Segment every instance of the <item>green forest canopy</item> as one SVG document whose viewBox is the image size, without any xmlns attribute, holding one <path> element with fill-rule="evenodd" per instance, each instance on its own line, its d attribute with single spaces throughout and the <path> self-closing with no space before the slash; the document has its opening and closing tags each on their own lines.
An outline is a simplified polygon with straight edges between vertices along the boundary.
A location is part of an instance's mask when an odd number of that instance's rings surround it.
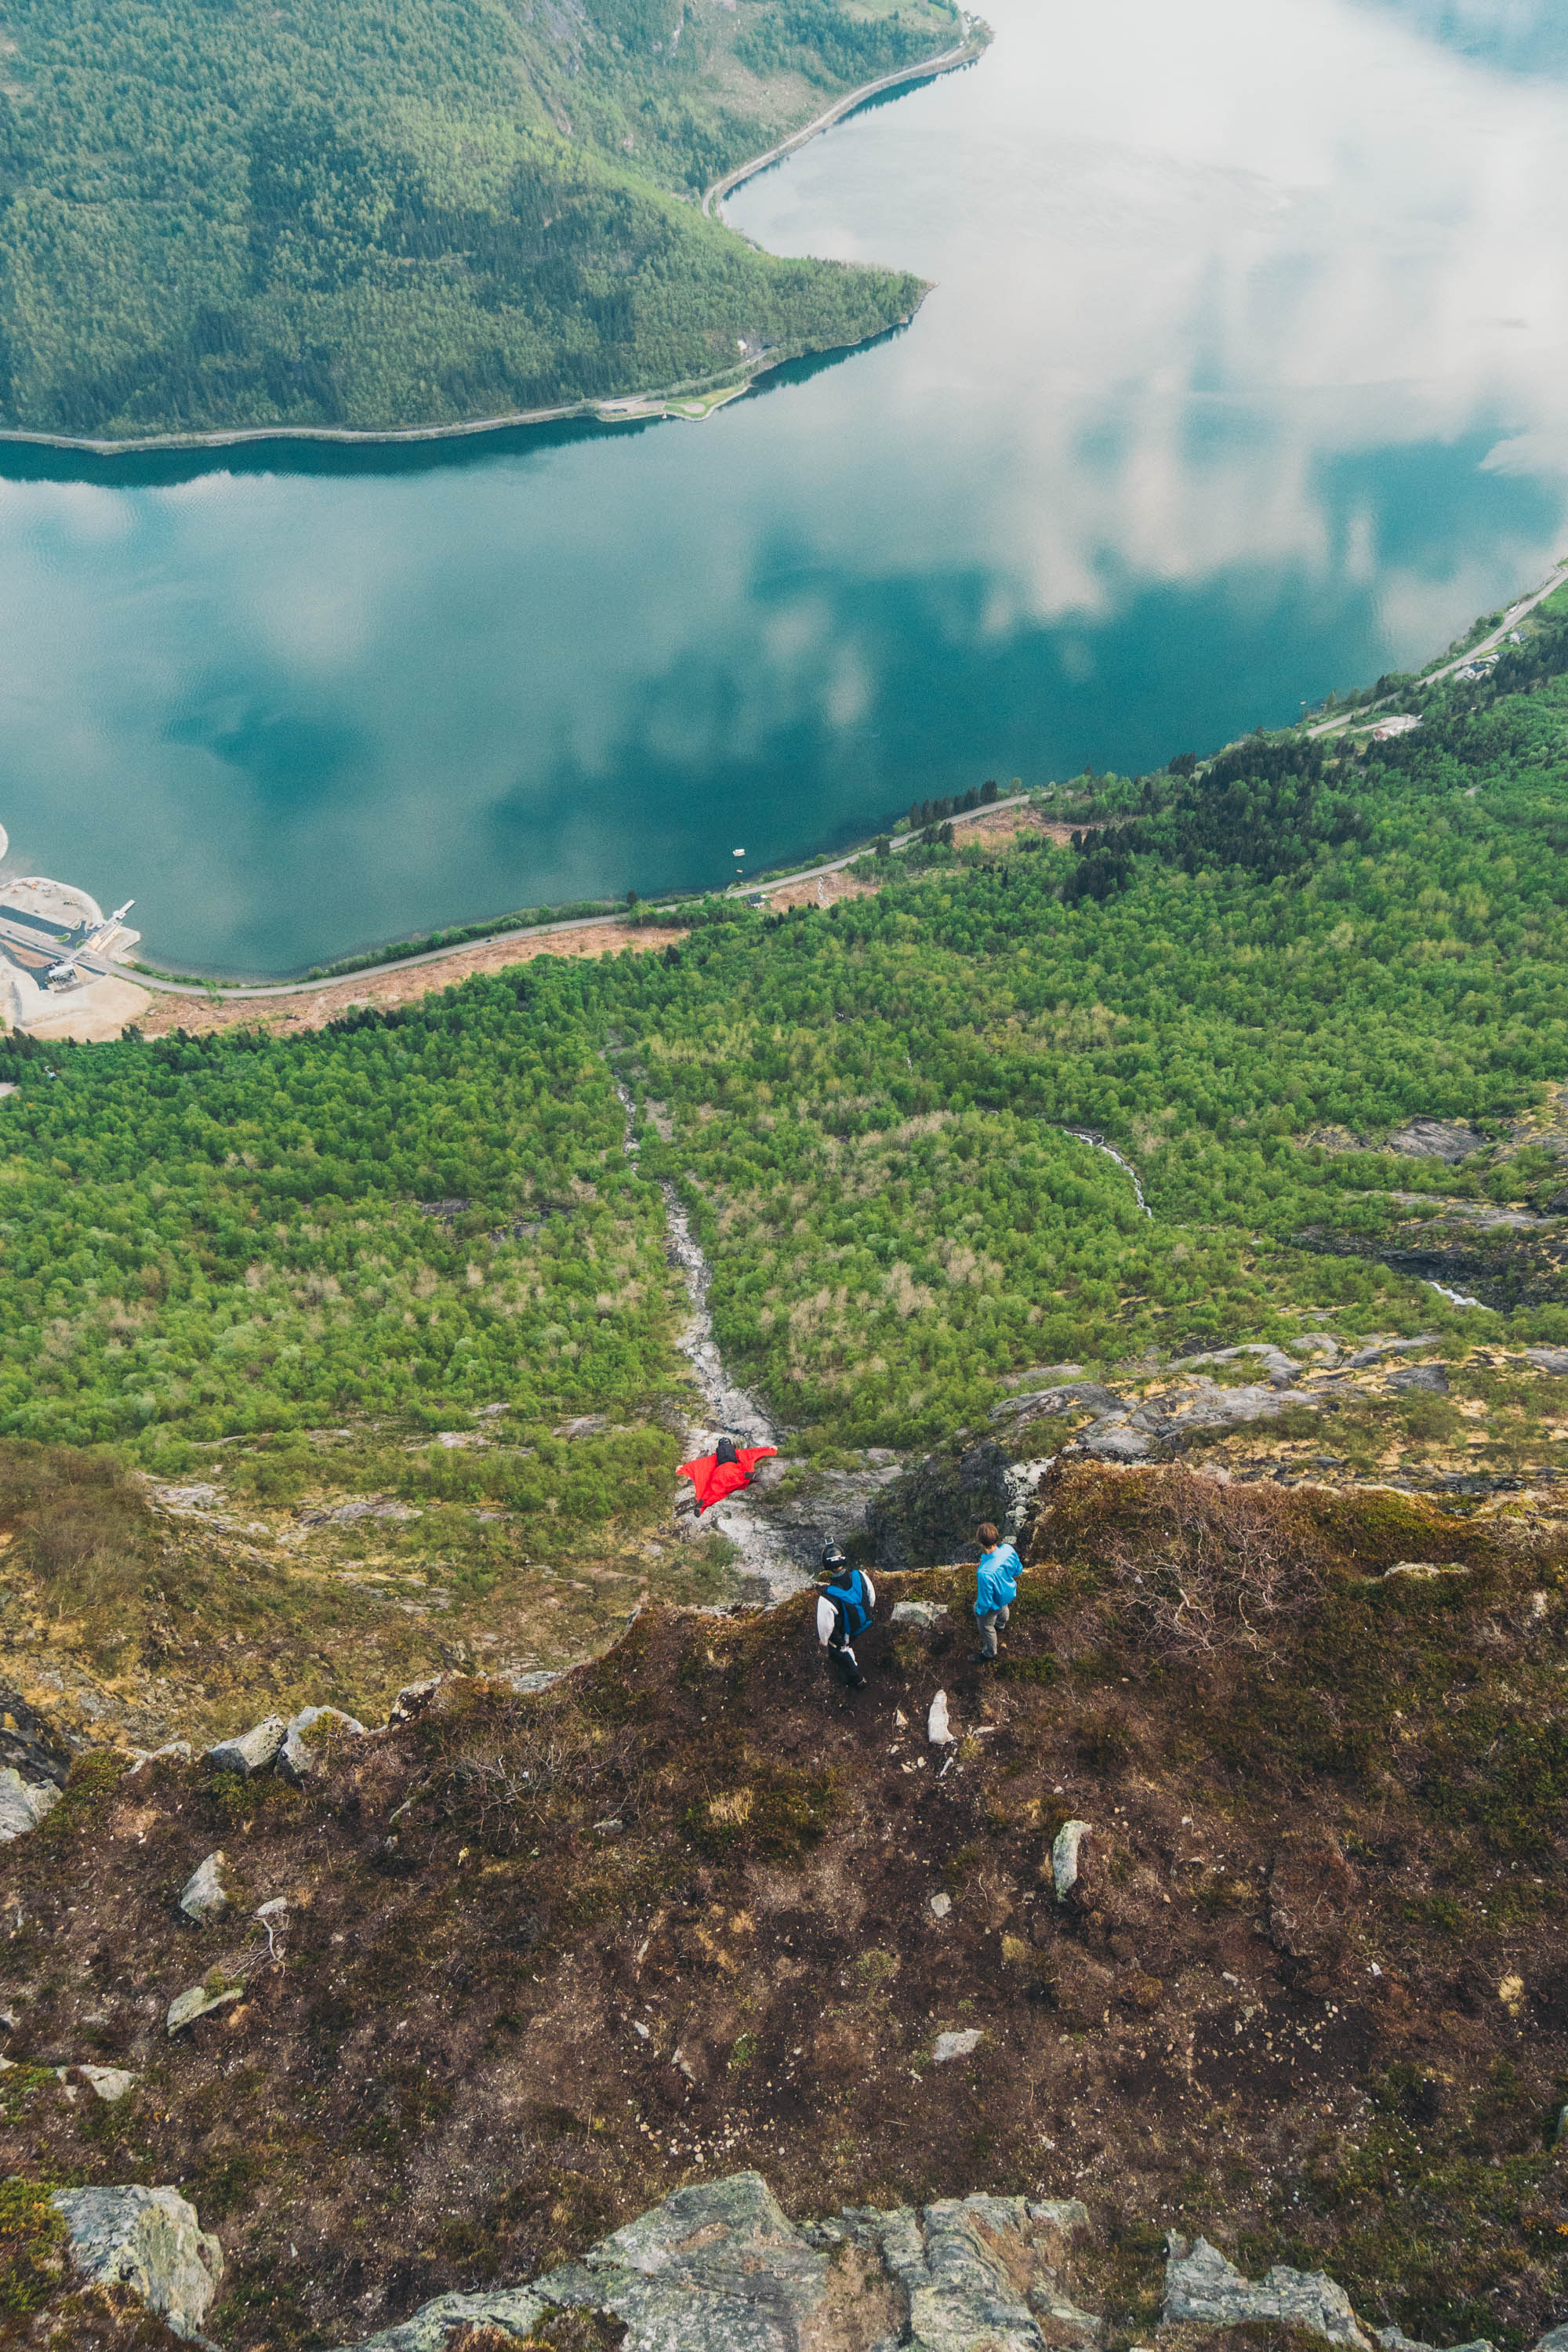
<svg viewBox="0 0 1568 2352">
<path fill-rule="evenodd" d="M 660 950 L 583 962 L 544 958 L 384 1015 L 364 1011 L 316 1035 L 226 1034 L 76 1048 L 0 1046 L 0 1074 L 21 1082 L 0 1113 L 0 1433 L 125 1444 L 155 1462 L 189 1439 L 312 1427 L 353 1416 L 429 1431 L 504 1400 L 523 1430 L 587 1409 L 640 1417 L 679 1385 L 660 1176 L 683 1188 L 711 1254 L 720 1342 L 805 1447 L 923 1443 L 984 1420 L 1006 1375 L 1036 1364 L 1290 1335 L 1305 1310 L 1338 1312 L 1342 1328 L 1443 1327 L 1443 1299 L 1375 1260 L 1310 1255 L 1293 1238 L 1315 1222 L 1375 1234 L 1395 1192 L 1554 1196 L 1563 1176 L 1539 1150 L 1487 1171 L 1313 1145 L 1325 1124 L 1374 1139 L 1417 1113 L 1502 1127 L 1568 1070 L 1568 620 L 1552 611 L 1488 683 L 1433 689 L 1422 730 L 1391 743 L 1254 739 L 1198 772 L 1096 783 L 1111 845 L 982 853 L 917 847 L 873 898 L 763 918 L 742 908 Z M 1465 1313 L 1466 1336 L 1568 1340 L 1568 1307 Z M 1137 1161 L 1153 1214 L 1141 1216 L 1124 1172 L 1063 1130 L 1093 1126 Z M 615 1074 L 664 1108 L 628 1160 Z"/>
<path fill-rule="evenodd" d="M 173 431 L 448 423 L 725 376 L 765 351 L 781 356 L 855 342 L 910 316 L 921 289 L 908 273 L 767 257 L 701 214 L 695 200 L 712 180 L 866 79 L 953 46 L 958 29 L 950 0 L 310 0 L 19 1 L 7 20 L 0 89 L 0 427 L 114 439 Z"/>
</svg>

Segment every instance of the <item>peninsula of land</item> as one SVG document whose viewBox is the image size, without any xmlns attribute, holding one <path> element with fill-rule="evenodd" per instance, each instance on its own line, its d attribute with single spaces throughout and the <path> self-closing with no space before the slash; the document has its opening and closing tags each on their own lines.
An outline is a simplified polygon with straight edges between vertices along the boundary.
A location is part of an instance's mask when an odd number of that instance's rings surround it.
<svg viewBox="0 0 1568 2352">
<path fill-rule="evenodd" d="M 990 35 L 947 0 L 576 0 L 540 11 L 434 10 L 422 0 L 302 1 L 281 21 L 253 0 L 222 12 L 181 0 L 169 10 L 114 0 L 88 40 L 65 0 L 43 0 L 12 43 L 0 94 L 5 196 L 0 210 L 0 437 L 104 453 L 280 438 L 392 442 L 569 419 L 703 418 L 761 373 L 797 357 L 854 346 L 911 319 L 927 288 L 910 271 L 765 255 L 722 225 L 717 204 L 741 180 L 870 96 L 969 61 Z"/>
</svg>

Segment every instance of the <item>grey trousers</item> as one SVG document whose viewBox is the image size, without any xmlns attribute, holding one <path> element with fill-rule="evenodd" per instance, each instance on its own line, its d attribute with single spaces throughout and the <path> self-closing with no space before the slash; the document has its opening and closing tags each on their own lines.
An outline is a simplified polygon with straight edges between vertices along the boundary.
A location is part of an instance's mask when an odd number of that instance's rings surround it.
<svg viewBox="0 0 1568 2352">
<path fill-rule="evenodd" d="M 1007 1624 L 1010 1612 L 1008 1607 L 1003 1607 L 1000 1611 L 979 1613 L 976 1620 L 981 1632 L 981 1645 L 984 1654 L 988 1657 L 995 1657 L 997 1654 L 997 1638 L 999 1631 Z"/>
</svg>

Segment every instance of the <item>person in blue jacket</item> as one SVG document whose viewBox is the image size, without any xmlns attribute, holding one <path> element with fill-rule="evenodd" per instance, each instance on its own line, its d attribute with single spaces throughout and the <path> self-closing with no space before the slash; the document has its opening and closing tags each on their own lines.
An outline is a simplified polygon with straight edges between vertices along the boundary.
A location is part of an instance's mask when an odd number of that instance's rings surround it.
<svg viewBox="0 0 1568 2352">
<path fill-rule="evenodd" d="M 978 1564 L 975 1614 L 980 1632 L 981 1647 L 971 1655 L 973 1663 L 994 1662 L 997 1656 L 999 1631 L 1006 1625 L 1023 1565 L 1013 1544 L 1001 1542 L 995 1524 L 983 1521 L 976 1531 L 983 1551 Z"/>
</svg>

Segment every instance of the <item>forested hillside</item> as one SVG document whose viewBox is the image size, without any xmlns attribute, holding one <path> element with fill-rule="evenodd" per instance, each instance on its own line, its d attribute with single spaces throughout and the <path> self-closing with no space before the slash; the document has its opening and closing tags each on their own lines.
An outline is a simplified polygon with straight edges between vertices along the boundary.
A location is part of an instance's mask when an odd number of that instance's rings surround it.
<svg viewBox="0 0 1568 2352">
<path fill-rule="evenodd" d="M 1030 836 L 999 851 L 919 844 L 906 861 L 867 860 L 877 892 L 827 909 L 761 916 L 732 901 L 674 945 L 589 963 L 542 959 L 385 1017 L 369 1011 L 311 1037 L 244 1034 L 5 1052 L 0 1176 L 0 1426 L 15 1435 L 128 1443 L 152 1462 L 238 1432 L 289 1432 L 361 1414 L 426 1431 L 501 1400 L 528 1425 L 596 1408 L 635 1420 L 670 1388 L 676 1305 L 657 1178 L 685 1193 L 714 1265 L 718 1339 L 803 1450 L 924 1444 L 984 1420 L 1011 1375 L 1067 1358 L 1086 1364 L 1294 1334 L 1303 1320 L 1568 1342 L 1568 1292 L 1555 1265 L 1568 1118 L 1556 1092 L 1568 1071 L 1568 614 L 1549 607 L 1489 681 L 1435 688 L 1422 729 L 1398 740 L 1257 739 L 1193 773 L 1079 780 L 1082 849 Z M 1487 1218 L 1501 1205 L 1526 1272 L 1481 1279 L 1460 1307 L 1408 1268 L 1407 1231 Z M 1381 1148 L 1419 1116 L 1470 1124 L 1454 1163 Z M 1140 1212 L 1128 1174 L 1070 1129 L 1109 1137 L 1140 1171 L 1151 1214 Z M 639 1106 L 641 1160 L 625 1157 L 617 1073 Z"/>
<path fill-rule="evenodd" d="M 7 17 L 0 91 L 0 427 L 109 438 L 225 428 L 451 423 L 732 374 L 738 363 L 853 342 L 910 315 L 921 289 L 908 274 L 767 257 L 701 215 L 695 200 L 712 180 L 868 79 L 954 46 L 959 20 L 946 0 L 522 0 L 513 8 L 493 0 L 349 0 L 349 4 L 118 0 L 90 10 L 71 0 L 22 0 Z"/>
</svg>

